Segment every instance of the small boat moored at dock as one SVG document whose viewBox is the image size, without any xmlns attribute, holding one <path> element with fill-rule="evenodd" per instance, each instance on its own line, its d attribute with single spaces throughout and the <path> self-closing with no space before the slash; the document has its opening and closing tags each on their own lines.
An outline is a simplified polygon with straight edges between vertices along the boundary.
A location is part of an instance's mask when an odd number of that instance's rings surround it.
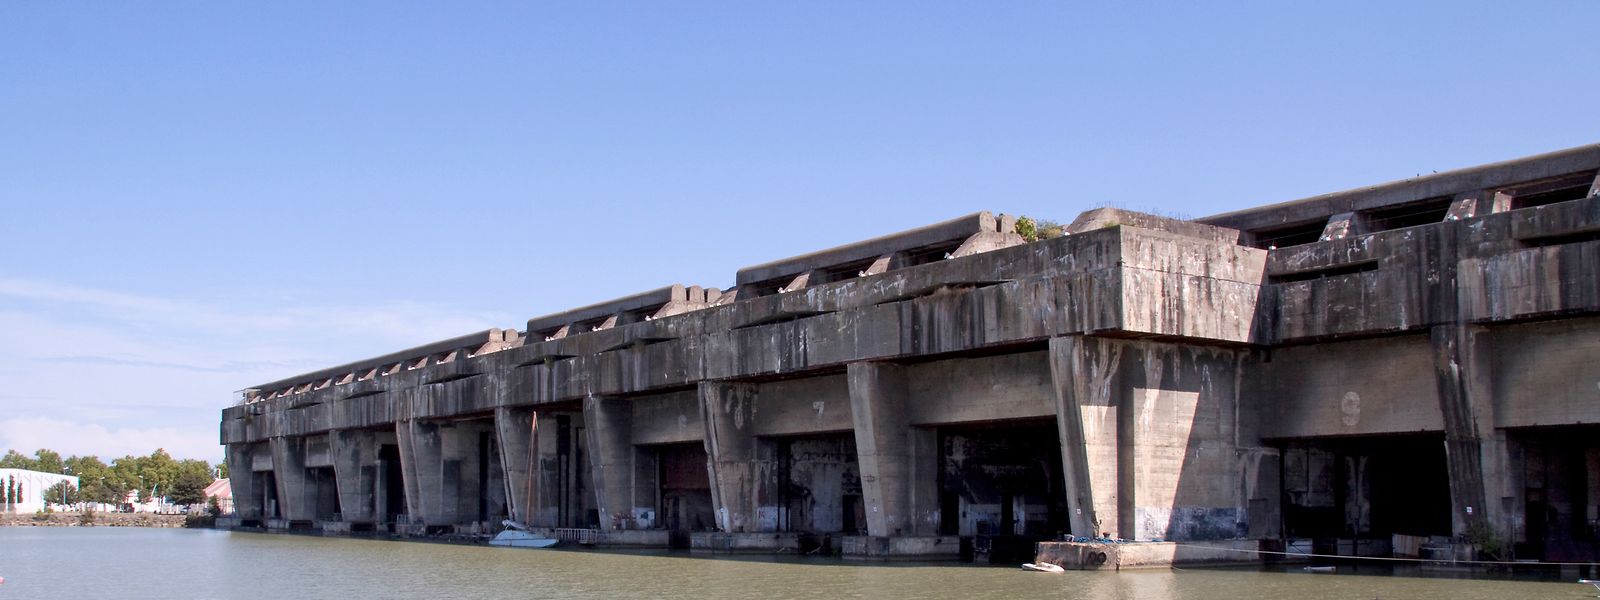
<svg viewBox="0 0 1600 600">
<path fill-rule="evenodd" d="M 551 547 L 559 543 L 559 539 L 542 536 L 527 530 L 526 527 L 514 521 L 507 520 L 502 523 L 508 527 L 489 541 L 489 545 L 508 547 L 543 548 Z"/>
</svg>

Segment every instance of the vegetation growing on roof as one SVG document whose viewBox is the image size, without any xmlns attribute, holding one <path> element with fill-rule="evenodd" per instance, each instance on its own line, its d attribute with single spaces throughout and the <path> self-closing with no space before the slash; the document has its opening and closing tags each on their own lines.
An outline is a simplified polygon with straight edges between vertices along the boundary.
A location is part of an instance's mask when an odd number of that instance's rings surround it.
<svg viewBox="0 0 1600 600">
<path fill-rule="evenodd" d="M 1020 216 L 1017 220 L 1015 228 L 1017 233 L 1027 242 L 1033 242 L 1062 236 L 1064 232 L 1064 226 L 1057 222 L 1045 219 L 1036 219 L 1026 216 Z"/>
</svg>

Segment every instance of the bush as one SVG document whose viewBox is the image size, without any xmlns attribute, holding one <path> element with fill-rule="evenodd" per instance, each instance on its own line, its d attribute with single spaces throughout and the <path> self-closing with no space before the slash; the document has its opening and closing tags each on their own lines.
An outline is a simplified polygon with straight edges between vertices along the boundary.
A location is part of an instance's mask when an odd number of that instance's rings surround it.
<svg viewBox="0 0 1600 600">
<path fill-rule="evenodd" d="M 1043 219 L 1036 219 L 1026 216 L 1021 216 L 1016 221 L 1015 230 L 1026 242 L 1034 242 L 1059 237 L 1064 233 L 1064 227 L 1056 222 Z"/>
<path fill-rule="evenodd" d="M 95 510 L 91 509 L 88 509 L 79 514 L 78 524 L 81 526 L 93 526 L 96 520 Z"/>
</svg>

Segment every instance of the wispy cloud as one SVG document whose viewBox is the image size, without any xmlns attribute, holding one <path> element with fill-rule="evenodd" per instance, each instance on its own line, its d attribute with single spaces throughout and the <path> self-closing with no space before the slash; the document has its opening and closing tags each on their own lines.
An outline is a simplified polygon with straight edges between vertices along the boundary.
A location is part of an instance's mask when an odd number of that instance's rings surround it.
<svg viewBox="0 0 1600 600">
<path fill-rule="evenodd" d="M 110 356 L 86 355 L 74 356 L 47 356 L 30 359 L 39 362 L 83 364 L 88 365 L 110 365 L 181 370 L 212 373 L 221 372 L 245 372 L 266 369 L 277 369 L 305 367 L 314 363 L 287 361 L 238 361 L 224 362 L 213 365 L 201 365 Z"/>
<path fill-rule="evenodd" d="M 161 447 L 178 458 L 197 458 L 217 463 L 223 453 L 216 432 L 175 427 L 108 427 L 97 424 L 46 418 L 0 418 L 0 448 L 14 449 L 29 455 L 36 449 L 47 448 L 69 455 L 97 455 L 106 460 L 128 455 L 146 455 Z"/>
<path fill-rule="evenodd" d="M 97 305 L 104 307 L 145 312 L 170 312 L 183 310 L 183 304 L 161 299 L 34 280 L 0 277 L 0 295 L 26 299 Z"/>
<path fill-rule="evenodd" d="M 6 394 L 0 396 L 0 445 L 49 447 L 66 453 L 102 452 L 92 447 L 116 446 L 116 452 L 147 453 L 159 445 L 178 455 L 178 447 L 215 455 L 217 410 L 231 403 L 235 389 L 430 341 L 515 322 L 508 316 L 407 301 L 377 301 L 370 305 L 209 303 L 0 276 L 0 363 L 9 364 Z M 166 406 L 172 410 L 139 410 L 149 406 Z M 106 435 L 116 443 L 96 441 Z"/>
</svg>

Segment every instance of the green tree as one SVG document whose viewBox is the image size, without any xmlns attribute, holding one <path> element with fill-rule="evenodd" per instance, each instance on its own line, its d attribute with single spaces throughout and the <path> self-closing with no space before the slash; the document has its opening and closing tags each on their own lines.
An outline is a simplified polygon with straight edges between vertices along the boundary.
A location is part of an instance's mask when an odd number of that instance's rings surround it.
<svg viewBox="0 0 1600 600">
<path fill-rule="evenodd" d="M 150 487 L 143 479 L 142 457 L 137 457 L 131 455 L 112 460 L 105 484 L 118 492 L 118 498 L 114 503 L 120 503 L 124 500 L 120 497 L 130 490 L 138 490 L 140 500 L 146 500 L 149 493 Z"/>
<path fill-rule="evenodd" d="M 212 482 L 210 465 L 204 461 L 191 459 L 178 462 L 179 471 L 167 496 L 170 501 L 176 504 L 198 504 L 205 500 L 204 491 Z"/>
<path fill-rule="evenodd" d="M 46 501 L 62 504 L 66 504 L 77 497 L 76 491 L 68 481 L 62 481 L 55 484 L 48 489 L 45 494 Z"/>
<path fill-rule="evenodd" d="M 64 461 L 69 474 L 79 477 L 79 489 L 76 496 L 81 502 L 120 503 L 127 488 L 120 488 L 109 481 L 112 476 L 111 468 L 95 456 L 72 456 Z"/>
<path fill-rule="evenodd" d="M 54 451 L 46 449 L 40 449 L 35 452 L 34 470 L 38 471 L 58 474 L 63 473 L 64 464 L 60 454 Z"/>
<path fill-rule="evenodd" d="M 172 488 L 181 470 L 179 462 L 175 460 L 163 449 L 158 449 L 150 455 L 143 458 L 140 462 L 141 473 L 144 480 L 141 499 L 148 500 L 144 494 L 153 494 L 157 496 L 166 496 Z M 205 468 L 209 472 L 209 465 Z"/>
<path fill-rule="evenodd" d="M 224 461 L 217 463 L 216 468 L 216 478 L 221 479 L 229 479 L 229 467 L 225 459 Z"/>
<path fill-rule="evenodd" d="M 10 468 L 30 470 L 35 470 L 34 460 L 20 453 L 11 448 L 3 457 L 0 457 L 0 468 Z"/>
</svg>

